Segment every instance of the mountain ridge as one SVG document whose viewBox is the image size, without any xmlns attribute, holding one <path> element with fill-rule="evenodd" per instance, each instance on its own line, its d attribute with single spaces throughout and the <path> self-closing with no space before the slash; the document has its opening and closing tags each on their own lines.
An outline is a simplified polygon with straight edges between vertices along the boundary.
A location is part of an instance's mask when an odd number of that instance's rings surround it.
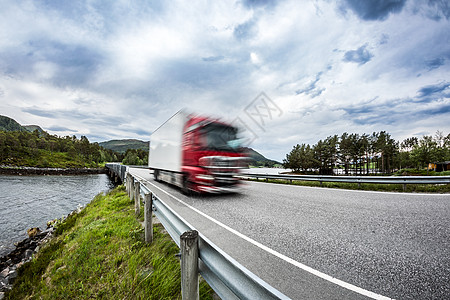
<svg viewBox="0 0 450 300">
<path fill-rule="evenodd" d="M 17 122 L 17 121 L 9 117 L 2 115 L 0 115 L 0 130 L 7 131 L 25 131 L 32 132 L 37 129 L 39 133 L 44 133 L 44 131 L 40 126 L 36 125 L 22 125 Z"/>
</svg>

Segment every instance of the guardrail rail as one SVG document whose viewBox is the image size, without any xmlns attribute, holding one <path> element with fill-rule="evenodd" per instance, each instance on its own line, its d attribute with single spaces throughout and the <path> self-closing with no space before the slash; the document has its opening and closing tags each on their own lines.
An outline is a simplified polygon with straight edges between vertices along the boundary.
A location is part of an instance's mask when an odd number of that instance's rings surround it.
<svg viewBox="0 0 450 300">
<path fill-rule="evenodd" d="M 244 173 L 239 176 L 243 178 L 270 179 L 289 180 L 292 182 L 293 180 L 302 181 L 330 182 L 356 183 L 360 184 L 364 183 L 383 184 L 403 184 L 403 189 L 406 190 L 406 184 L 450 184 L 450 176 L 344 176 L 322 175 L 296 175 L 274 174 L 264 174 Z"/>
</svg>

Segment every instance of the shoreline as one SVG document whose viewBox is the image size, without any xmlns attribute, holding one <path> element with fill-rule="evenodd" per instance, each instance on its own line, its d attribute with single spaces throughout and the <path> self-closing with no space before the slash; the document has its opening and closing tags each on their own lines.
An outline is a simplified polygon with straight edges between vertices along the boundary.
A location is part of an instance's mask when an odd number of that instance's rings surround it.
<svg viewBox="0 0 450 300">
<path fill-rule="evenodd" d="M 53 299 L 63 297 L 73 299 L 82 298 L 103 298 L 107 299 L 128 298 L 181 299 L 181 272 L 179 259 L 176 255 L 180 250 L 161 224 L 155 223 L 153 228 L 154 238 L 151 244 L 147 244 L 144 239 L 144 229 L 141 223 L 142 215 L 136 217 L 134 203 L 128 196 L 125 187 L 122 185 L 106 194 L 98 195 L 78 213 L 75 213 L 61 221 L 48 232 L 48 239 L 33 250 L 27 248 L 22 256 L 31 256 L 31 260 L 18 266 L 9 266 L 0 271 L 0 285 L 7 284 L 9 288 L 0 290 L 0 299 L 19 299 L 34 298 Z M 199 280 L 199 293 L 202 299 L 215 299 L 214 292 L 204 280 Z M 8 278 L 7 282 L 2 280 L 2 275 Z"/>
<path fill-rule="evenodd" d="M 55 233 L 57 226 L 63 223 L 71 216 L 75 214 L 79 214 L 85 206 L 79 206 L 79 207 L 70 212 L 67 216 L 47 222 L 47 228 L 42 231 L 38 228 L 31 228 L 28 230 L 38 230 L 28 234 L 28 237 L 18 242 L 14 243 L 15 248 L 5 254 L 0 256 L 0 300 L 3 299 L 6 292 L 11 290 L 16 280 L 19 275 L 18 271 L 21 266 L 31 261 L 35 255 L 39 252 L 40 248 L 46 244 L 55 237 Z"/>
<path fill-rule="evenodd" d="M 49 168 L 27 167 L 5 166 L 0 166 L 0 175 L 16 175 L 20 176 L 29 175 L 78 175 L 101 174 L 107 174 L 107 169 L 103 167 L 104 168 Z"/>
</svg>

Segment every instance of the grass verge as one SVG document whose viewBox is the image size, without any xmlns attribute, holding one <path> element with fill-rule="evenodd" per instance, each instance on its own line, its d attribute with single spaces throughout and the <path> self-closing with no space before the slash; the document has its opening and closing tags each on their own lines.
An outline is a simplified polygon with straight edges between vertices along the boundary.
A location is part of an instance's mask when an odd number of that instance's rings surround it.
<svg viewBox="0 0 450 300">
<path fill-rule="evenodd" d="M 305 186 L 315 187 L 336 188 L 340 189 L 361 190 L 373 191 L 396 192 L 400 192 L 433 193 L 450 193 L 450 184 L 407 184 L 404 192 L 402 184 L 383 184 L 361 183 L 359 186 L 358 183 L 325 182 L 321 184 L 319 182 L 311 181 L 302 181 L 292 180 L 292 183 L 288 180 L 276 179 L 271 179 L 267 180 L 263 179 L 246 179 L 252 181 L 266 182 L 280 184 L 296 185 Z"/>
<path fill-rule="evenodd" d="M 81 213 L 72 215 L 57 227 L 54 239 L 45 245 L 32 260 L 19 268 L 19 275 L 12 290 L 5 295 L 5 299 L 86 299 L 90 298 L 113 299 L 181 299 L 180 262 L 175 256 L 180 250 L 159 223 L 154 225 L 154 241 L 150 245 L 145 243 L 143 237 L 143 229 L 134 215 L 134 204 L 129 199 L 122 185 L 106 195 L 98 195 Z M 213 299 L 213 291 L 204 280 L 200 280 L 200 299 Z"/>
</svg>

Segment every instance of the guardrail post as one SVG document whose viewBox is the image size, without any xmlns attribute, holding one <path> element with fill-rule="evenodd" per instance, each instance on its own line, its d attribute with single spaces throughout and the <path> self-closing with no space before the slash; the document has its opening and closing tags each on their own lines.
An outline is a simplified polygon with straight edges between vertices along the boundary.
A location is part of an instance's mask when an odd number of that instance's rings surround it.
<svg viewBox="0 0 450 300">
<path fill-rule="evenodd" d="M 130 173 L 130 182 L 129 197 L 131 199 L 133 199 L 134 195 L 134 178 Z"/>
<path fill-rule="evenodd" d="M 198 269 L 198 232 L 194 230 L 190 231 L 187 231 L 182 234 L 180 238 L 181 262 L 181 275 L 182 297 L 183 300 L 199 300 L 199 292 Z"/>
<path fill-rule="evenodd" d="M 403 192 L 406 192 L 406 183 L 403 183 Z"/>
<path fill-rule="evenodd" d="M 128 197 L 130 198 L 130 189 L 131 177 L 130 173 L 127 173 L 126 178 L 126 189 Z"/>
<path fill-rule="evenodd" d="M 134 191 L 135 209 L 135 214 L 137 217 L 140 213 L 140 182 L 136 181 L 134 184 Z"/>
<path fill-rule="evenodd" d="M 127 182 L 127 186 L 128 196 L 131 197 L 131 189 L 132 177 L 130 173 L 128 173 L 127 176 L 128 177 Z"/>
<path fill-rule="evenodd" d="M 152 211 L 152 193 L 149 193 L 145 195 L 144 210 L 144 218 L 145 238 L 145 242 L 148 243 L 152 243 L 153 237 L 153 232 Z"/>
</svg>

